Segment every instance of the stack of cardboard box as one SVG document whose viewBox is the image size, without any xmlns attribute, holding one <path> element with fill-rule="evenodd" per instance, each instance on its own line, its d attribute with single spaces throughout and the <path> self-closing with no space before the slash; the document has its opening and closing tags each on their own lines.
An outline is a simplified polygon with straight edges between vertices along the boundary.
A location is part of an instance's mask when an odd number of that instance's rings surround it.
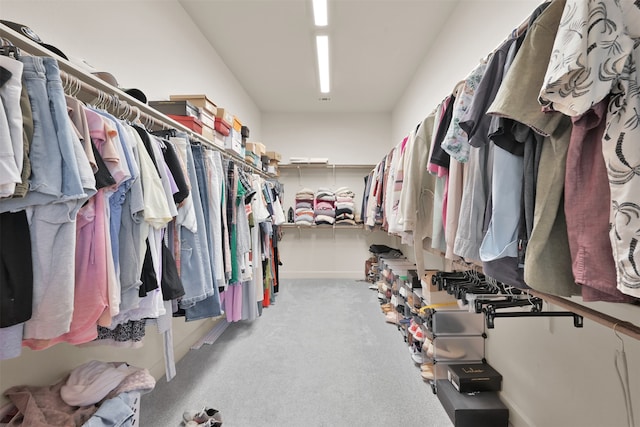
<svg viewBox="0 0 640 427">
<path fill-rule="evenodd" d="M 182 102 L 183 101 L 188 102 L 196 106 L 199 110 L 199 119 L 202 124 L 202 130 L 201 134 L 207 139 L 213 142 L 215 138 L 214 131 L 214 119 L 217 112 L 217 106 L 205 95 L 170 95 L 170 101 Z"/>
<path fill-rule="evenodd" d="M 265 153 L 269 160 L 266 172 L 271 174 L 274 175 L 279 176 L 279 173 L 278 166 L 281 159 L 281 154 L 277 152 L 273 151 L 269 151 Z"/>
</svg>

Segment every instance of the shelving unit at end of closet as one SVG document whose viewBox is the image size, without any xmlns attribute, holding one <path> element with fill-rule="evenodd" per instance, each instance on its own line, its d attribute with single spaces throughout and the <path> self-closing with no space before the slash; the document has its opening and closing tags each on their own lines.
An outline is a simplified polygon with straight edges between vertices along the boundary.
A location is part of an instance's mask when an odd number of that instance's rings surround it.
<svg viewBox="0 0 640 427">
<path fill-rule="evenodd" d="M 376 166 L 372 164 L 340 164 L 318 163 L 283 163 L 278 166 L 280 170 L 287 170 L 310 169 L 357 169 L 370 170 Z"/>
<path fill-rule="evenodd" d="M 324 230 L 347 229 L 364 229 L 364 224 L 346 225 L 337 225 L 335 224 L 331 225 L 319 224 L 321 225 L 316 224 L 310 225 L 304 225 L 292 223 L 285 223 L 280 226 L 284 229 L 309 229 L 318 230 L 316 229 Z"/>
<path fill-rule="evenodd" d="M 123 111 L 127 113 L 127 118 L 136 113 L 137 119 L 153 130 L 172 129 L 185 133 L 192 139 L 220 152 L 222 156 L 236 161 L 244 168 L 258 174 L 267 179 L 278 179 L 277 175 L 268 173 L 249 164 L 237 153 L 217 144 L 130 95 L 80 68 L 71 62 L 59 56 L 55 56 L 49 50 L 29 39 L 17 33 L 3 24 L 0 24 L 0 37 L 10 42 L 19 49 L 21 54 L 55 58 L 59 66 L 63 84 L 68 84 L 77 90 L 75 96 L 83 102 L 94 102 L 101 97 L 107 107 L 113 109 L 112 113 L 116 116 L 121 116 Z"/>
<path fill-rule="evenodd" d="M 314 170 L 319 171 L 324 170 L 328 170 L 332 171 L 334 180 L 336 179 L 336 171 L 371 171 L 376 165 L 368 164 L 341 164 L 319 163 L 312 163 L 285 163 L 278 166 L 279 170 L 284 173 L 288 171 L 298 171 L 298 178 L 302 180 L 302 170 Z"/>
</svg>

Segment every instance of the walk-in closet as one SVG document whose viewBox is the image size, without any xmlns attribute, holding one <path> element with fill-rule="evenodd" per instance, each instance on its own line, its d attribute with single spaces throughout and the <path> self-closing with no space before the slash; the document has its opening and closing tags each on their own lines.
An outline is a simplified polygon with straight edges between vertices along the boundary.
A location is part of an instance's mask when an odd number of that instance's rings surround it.
<svg viewBox="0 0 640 427">
<path fill-rule="evenodd" d="M 632 0 L 91 0 L 0 0 L 0 426 L 366 427 L 371 425 L 453 427 L 640 427 L 640 279 L 638 252 L 640 133 L 640 3 Z"/>
</svg>

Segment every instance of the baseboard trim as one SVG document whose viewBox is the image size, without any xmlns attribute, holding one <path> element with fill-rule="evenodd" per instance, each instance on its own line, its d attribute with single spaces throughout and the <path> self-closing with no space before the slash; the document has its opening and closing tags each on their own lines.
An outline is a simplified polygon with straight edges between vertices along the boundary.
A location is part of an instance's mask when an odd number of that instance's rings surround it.
<svg viewBox="0 0 640 427">
<path fill-rule="evenodd" d="M 191 350 L 196 350 L 200 348 L 205 344 L 211 345 L 221 336 L 228 326 L 229 324 L 225 318 L 220 318 L 215 324 L 211 330 L 190 347 Z"/>
<path fill-rule="evenodd" d="M 364 271 L 284 271 L 280 270 L 280 279 L 339 279 L 346 278 L 344 279 L 364 280 Z"/>
</svg>

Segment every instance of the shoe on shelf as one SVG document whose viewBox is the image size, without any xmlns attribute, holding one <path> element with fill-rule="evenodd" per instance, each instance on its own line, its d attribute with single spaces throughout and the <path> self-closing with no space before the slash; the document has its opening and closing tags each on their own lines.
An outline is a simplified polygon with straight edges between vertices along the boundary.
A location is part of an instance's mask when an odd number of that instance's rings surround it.
<svg viewBox="0 0 640 427">
<path fill-rule="evenodd" d="M 438 359 L 460 359 L 464 357 L 467 353 L 461 348 L 451 348 L 449 349 L 441 347 L 436 346 L 434 352 L 435 357 Z"/>
<path fill-rule="evenodd" d="M 412 335 L 419 329 L 419 325 L 412 320 L 412 321 L 408 330 Z"/>
<path fill-rule="evenodd" d="M 385 314 L 385 320 L 387 323 L 398 324 L 399 324 L 400 316 L 401 315 L 397 312 L 395 311 L 391 311 Z"/>
<path fill-rule="evenodd" d="M 425 335 L 421 328 L 418 327 L 416 331 L 412 333 L 413 337 L 416 341 L 424 342 L 425 338 Z"/>
<path fill-rule="evenodd" d="M 427 347 L 426 354 L 429 358 L 433 358 L 434 354 L 434 347 L 432 342 L 429 342 L 428 346 Z"/>
<path fill-rule="evenodd" d="M 429 370 L 433 371 L 433 362 L 426 362 L 420 365 L 421 371 L 425 371 Z"/>
<path fill-rule="evenodd" d="M 424 357 L 422 353 L 423 352 L 416 352 L 412 354 L 411 357 L 414 363 L 418 365 L 422 365 L 424 362 Z"/>
<path fill-rule="evenodd" d="M 435 379 L 435 377 L 432 364 L 430 367 L 426 369 L 422 369 L 421 371 L 421 375 L 423 379 L 423 380 L 428 381 L 432 380 L 431 381 Z"/>
</svg>

